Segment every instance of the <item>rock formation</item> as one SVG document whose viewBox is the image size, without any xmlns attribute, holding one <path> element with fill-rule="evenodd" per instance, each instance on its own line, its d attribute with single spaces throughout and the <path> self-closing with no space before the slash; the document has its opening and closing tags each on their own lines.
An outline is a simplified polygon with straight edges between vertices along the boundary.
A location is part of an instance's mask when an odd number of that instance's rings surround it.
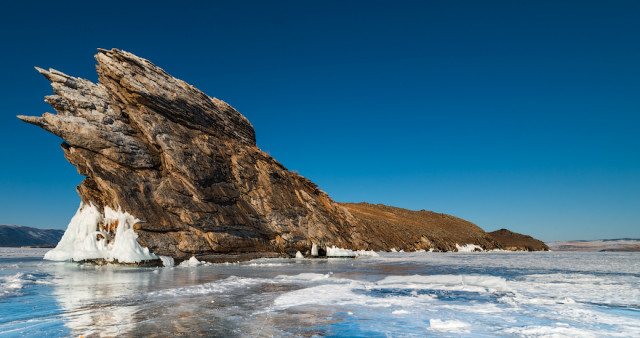
<svg viewBox="0 0 640 338">
<path fill-rule="evenodd" d="M 467 244 L 473 244 L 478 245 L 485 249 L 491 249 L 502 248 L 498 243 L 475 224 L 453 216 L 424 210 L 414 211 L 380 204 L 376 205 L 368 203 L 344 203 L 343 206 L 356 218 L 359 229 L 365 233 L 370 246 L 387 251 L 392 248 L 407 251 L 425 250 L 442 251 L 457 251 L 456 244 L 463 246 Z"/>
<path fill-rule="evenodd" d="M 545 243 L 530 236 L 517 233 L 504 229 L 500 229 L 500 230 L 489 232 L 488 235 L 495 239 L 505 250 L 518 251 L 549 251 L 549 247 Z"/>
<path fill-rule="evenodd" d="M 64 139 L 62 146 L 66 157 L 85 178 L 77 189 L 84 204 L 125 211 L 142 221 L 134 225 L 138 243 L 158 255 L 170 256 L 179 261 L 195 255 L 200 260 L 229 261 L 278 256 L 293 256 L 297 251 L 309 253 L 314 243 L 321 247 L 332 245 L 343 248 L 368 250 L 409 249 L 450 249 L 468 242 L 490 249 L 501 246 L 475 225 L 450 216 L 367 205 L 342 205 L 333 201 L 311 181 L 290 171 L 256 146 L 254 129 L 248 120 L 227 103 L 207 95 L 183 81 L 175 78 L 150 62 L 125 51 L 100 49 L 96 56 L 99 79 L 97 84 L 53 70 L 36 69 L 51 82 L 55 95 L 47 96 L 45 101 L 54 107 L 57 114 L 45 113 L 42 117 L 18 116 L 21 120 L 38 126 Z M 394 216 L 377 219 L 375 215 L 400 213 L 413 222 L 405 224 Z M 421 226 L 420 217 L 438 220 L 442 226 Z M 101 224 L 97 230 L 112 228 L 114 224 Z"/>
</svg>

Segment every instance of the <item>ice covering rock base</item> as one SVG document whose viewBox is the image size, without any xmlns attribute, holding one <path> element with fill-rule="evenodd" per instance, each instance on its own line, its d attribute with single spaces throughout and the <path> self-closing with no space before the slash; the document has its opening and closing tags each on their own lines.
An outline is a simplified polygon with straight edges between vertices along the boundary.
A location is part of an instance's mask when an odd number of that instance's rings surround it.
<svg viewBox="0 0 640 338">
<path fill-rule="evenodd" d="M 134 232 L 133 225 L 140 221 L 128 213 L 120 210 L 114 210 L 107 206 L 102 214 L 94 204 L 89 205 L 81 204 L 77 212 L 69 224 L 62 238 L 56 247 L 45 254 L 44 258 L 48 260 L 61 261 L 73 260 L 78 261 L 101 259 L 123 263 L 136 263 L 159 259 L 156 255 L 150 252 L 148 248 L 141 247 L 137 240 L 138 235 Z"/>
</svg>

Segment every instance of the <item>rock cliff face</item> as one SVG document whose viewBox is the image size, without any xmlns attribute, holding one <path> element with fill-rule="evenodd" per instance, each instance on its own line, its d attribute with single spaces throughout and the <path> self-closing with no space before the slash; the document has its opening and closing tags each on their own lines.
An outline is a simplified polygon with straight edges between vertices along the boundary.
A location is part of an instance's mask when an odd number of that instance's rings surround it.
<svg viewBox="0 0 640 338">
<path fill-rule="evenodd" d="M 352 249 L 387 250 L 393 247 L 400 249 L 451 249 L 453 244 L 477 244 L 489 249 L 501 246 L 473 224 L 447 221 L 445 216 L 442 224 L 459 224 L 454 232 L 448 233 L 447 228 L 413 227 L 409 240 L 393 227 L 385 229 L 384 224 L 397 224 L 391 218 L 377 223 L 374 207 L 358 205 L 342 205 L 333 201 L 311 181 L 290 171 L 256 146 L 254 129 L 248 120 L 227 103 L 208 96 L 192 86 L 171 76 L 150 62 L 124 51 L 100 49 L 96 56 L 99 79 L 97 84 L 53 70 L 36 69 L 51 82 L 55 95 L 46 96 L 46 100 L 58 114 L 45 113 L 42 117 L 18 116 L 21 120 L 41 127 L 65 140 L 62 146 L 66 157 L 85 178 L 77 189 L 84 204 L 123 210 L 143 221 L 134 225 L 138 243 L 156 254 L 174 257 L 178 261 L 195 255 L 199 260 L 218 261 L 241 260 L 262 257 L 294 255 L 298 251 L 309 252 L 314 243 L 321 247 L 329 245 Z M 110 231 L 117 224 L 98 224 L 98 230 Z M 404 209 L 387 210 L 383 208 L 375 212 L 390 214 Z"/>
</svg>

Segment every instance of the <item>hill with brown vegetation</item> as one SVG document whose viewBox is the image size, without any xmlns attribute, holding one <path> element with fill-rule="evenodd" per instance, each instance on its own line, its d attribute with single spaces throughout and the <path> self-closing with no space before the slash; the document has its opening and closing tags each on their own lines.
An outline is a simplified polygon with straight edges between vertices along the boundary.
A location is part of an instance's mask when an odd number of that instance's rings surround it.
<svg viewBox="0 0 640 338">
<path fill-rule="evenodd" d="M 457 251 L 456 244 L 463 246 L 467 244 L 473 244 L 478 245 L 487 250 L 502 248 L 498 242 L 473 223 L 454 216 L 425 210 L 415 211 L 379 204 L 375 205 L 364 202 L 360 203 L 341 203 L 357 220 L 361 228 L 366 229 L 372 248 L 394 248 L 398 250 L 413 251 L 421 249 L 439 251 Z"/>
<path fill-rule="evenodd" d="M 530 236 L 517 233 L 504 229 L 499 230 L 487 233 L 490 236 L 496 240 L 505 250 L 518 251 L 549 251 L 549 247 L 545 243 Z"/>
</svg>

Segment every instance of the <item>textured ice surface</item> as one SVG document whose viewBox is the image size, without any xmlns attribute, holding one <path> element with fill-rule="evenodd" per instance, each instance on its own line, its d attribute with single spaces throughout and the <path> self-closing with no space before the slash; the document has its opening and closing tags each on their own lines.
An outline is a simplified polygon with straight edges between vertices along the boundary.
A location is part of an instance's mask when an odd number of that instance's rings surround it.
<svg viewBox="0 0 640 338">
<path fill-rule="evenodd" d="M 232 264 L 197 264 L 189 267 L 141 268 L 81 265 L 71 263 L 45 261 L 37 257 L 18 258 L 16 254 L 0 260 L 0 336 L 136 336 L 180 334 L 190 336 L 437 336 L 450 337 L 467 336 L 640 337 L 640 253 L 585 253 L 563 252 L 528 253 L 491 252 L 483 253 L 424 253 L 381 253 L 376 257 L 360 257 L 353 259 L 264 259 Z"/>
<path fill-rule="evenodd" d="M 142 248 L 136 240 L 137 236 L 133 229 L 133 225 L 139 221 L 129 214 L 120 210 L 113 210 L 108 207 L 104 207 L 104 215 L 93 205 L 85 205 L 81 204 L 77 212 L 69 223 L 68 227 L 56 248 L 46 253 L 44 258 L 48 260 L 59 261 L 73 260 L 78 261 L 89 259 L 104 259 L 109 261 L 116 260 L 120 262 L 132 263 L 147 260 L 159 259 L 146 248 Z M 100 229 L 99 224 L 116 224 L 114 239 L 110 243 L 107 239 L 110 235 Z"/>
</svg>

